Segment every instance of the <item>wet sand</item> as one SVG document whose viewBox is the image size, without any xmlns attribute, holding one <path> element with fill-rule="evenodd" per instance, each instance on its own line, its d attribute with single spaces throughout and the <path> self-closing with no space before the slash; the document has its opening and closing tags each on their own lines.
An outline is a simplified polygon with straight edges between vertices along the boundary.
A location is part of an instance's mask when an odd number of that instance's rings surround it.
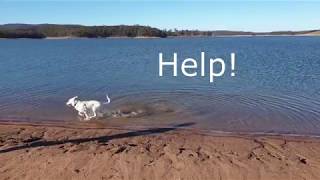
<svg viewBox="0 0 320 180">
<path fill-rule="evenodd" d="M 320 139 L 308 137 L 268 136 L 224 134 L 205 134 L 197 130 L 180 129 L 180 127 L 192 126 L 192 123 L 180 124 L 170 128 L 156 128 L 129 130 L 118 128 L 113 128 L 97 123 L 47 124 L 13 123 L 7 123 L 1 122 L 0 127 L 0 179 L 127 179 L 139 180 L 144 179 L 211 179 L 297 179 L 320 179 Z"/>
</svg>

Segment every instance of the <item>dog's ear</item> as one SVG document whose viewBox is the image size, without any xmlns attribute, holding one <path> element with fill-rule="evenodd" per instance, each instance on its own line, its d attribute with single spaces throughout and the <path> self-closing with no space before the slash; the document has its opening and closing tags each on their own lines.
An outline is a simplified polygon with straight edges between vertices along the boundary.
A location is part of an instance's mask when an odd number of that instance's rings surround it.
<svg viewBox="0 0 320 180">
<path fill-rule="evenodd" d="M 79 98 L 77 97 L 79 96 L 75 96 L 75 97 L 72 98 L 74 99 Z"/>
</svg>

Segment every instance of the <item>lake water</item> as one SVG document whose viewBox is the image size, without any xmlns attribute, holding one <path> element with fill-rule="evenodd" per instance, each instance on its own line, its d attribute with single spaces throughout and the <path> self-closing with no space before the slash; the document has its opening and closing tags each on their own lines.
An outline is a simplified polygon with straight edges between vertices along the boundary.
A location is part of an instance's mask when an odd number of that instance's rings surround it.
<svg viewBox="0 0 320 180">
<path fill-rule="evenodd" d="M 108 115 L 100 120 L 111 124 L 120 125 L 144 126 L 155 125 L 168 125 L 180 122 L 194 122 L 196 128 L 224 131 L 290 133 L 303 134 L 320 134 L 320 37 L 222 37 L 218 38 L 177 38 L 155 39 L 83 39 L 61 40 L 0 40 L 0 116 L 1 120 L 26 121 L 73 121 L 77 120 L 76 112 L 64 104 L 68 98 L 78 95 L 81 100 L 96 99 L 104 102 L 106 92 L 110 95 L 112 102 L 109 106 L 104 107 L 104 112 L 114 112 L 126 109 L 134 111 L 141 109 L 147 113 L 138 118 L 116 118 Z M 179 72 L 178 77 L 171 77 L 172 70 L 166 68 L 164 77 L 158 77 L 158 53 L 162 52 L 166 60 L 171 60 L 174 52 L 178 52 L 178 61 L 191 57 L 197 59 L 200 63 L 200 51 L 205 51 L 207 59 L 220 57 L 226 60 L 227 66 L 226 75 L 215 79 L 214 83 L 209 83 L 209 77 L 185 77 Z M 229 60 L 231 51 L 236 53 L 235 77 L 230 76 Z"/>
</svg>

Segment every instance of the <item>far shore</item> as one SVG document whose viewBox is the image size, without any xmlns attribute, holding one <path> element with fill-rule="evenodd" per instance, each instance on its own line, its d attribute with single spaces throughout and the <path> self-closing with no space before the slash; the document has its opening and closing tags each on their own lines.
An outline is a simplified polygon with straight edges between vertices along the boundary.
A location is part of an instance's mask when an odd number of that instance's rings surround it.
<svg viewBox="0 0 320 180">
<path fill-rule="evenodd" d="M 99 37 L 95 38 L 83 37 L 65 36 L 61 37 L 47 37 L 42 39 L 119 39 L 117 38 L 122 39 L 122 38 L 137 39 L 147 39 L 152 38 L 150 39 L 161 38 L 159 37 L 152 37 L 144 36 L 130 37 L 122 36 L 106 37 Z"/>
<path fill-rule="evenodd" d="M 21 39 L 28 39 L 47 40 L 56 40 L 75 39 L 153 39 L 180 38 L 210 38 L 229 37 L 319 37 L 320 35 L 320 34 L 301 34 L 297 35 L 229 35 L 209 36 L 168 36 L 164 38 L 158 37 L 150 37 L 146 36 L 130 37 L 123 36 L 107 37 L 95 37 L 91 38 L 87 37 L 81 37 L 69 36 L 55 37 L 35 38 L 0 38 L 0 40 Z"/>
<path fill-rule="evenodd" d="M 173 127 L 160 127 L 137 129 L 114 128 L 100 122 L 78 123 L 45 124 L 27 123 L 0 123 L 0 170 L 2 179 L 116 179 L 132 180 L 149 179 L 199 179 L 203 180 L 226 179 L 316 179 L 320 178 L 320 138 L 283 136 L 215 134 L 204 134 L 196 130 L 179 129 L 189 124 L 179 124 Z"/>
</svg>

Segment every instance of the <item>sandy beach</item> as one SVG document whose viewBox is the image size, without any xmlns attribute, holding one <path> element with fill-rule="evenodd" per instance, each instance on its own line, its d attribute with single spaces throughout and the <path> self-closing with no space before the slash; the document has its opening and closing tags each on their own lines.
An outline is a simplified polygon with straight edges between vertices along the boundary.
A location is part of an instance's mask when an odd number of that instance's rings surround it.
<svg viewBox="0 0 320 180">
<path fill-rule="evenodd" d="M 320 179 L 320 153 L 320 140 L 316 138 L 304 137 L 275 136 L 204 134 L 197 130 L 179 129 L 193 124 L 179 124 L 171 128 L 153 128 L 130 130 L 108 127 L 102 124 L 93 122 L 87 123 L 36 124 L 28 123 L 9 123 L 1 122 L 0 127 L 0 179 L 115 179 L 131 179 L 135 180 L 148 179 L 211 179 L 316 179 Z"/>
</svg>

